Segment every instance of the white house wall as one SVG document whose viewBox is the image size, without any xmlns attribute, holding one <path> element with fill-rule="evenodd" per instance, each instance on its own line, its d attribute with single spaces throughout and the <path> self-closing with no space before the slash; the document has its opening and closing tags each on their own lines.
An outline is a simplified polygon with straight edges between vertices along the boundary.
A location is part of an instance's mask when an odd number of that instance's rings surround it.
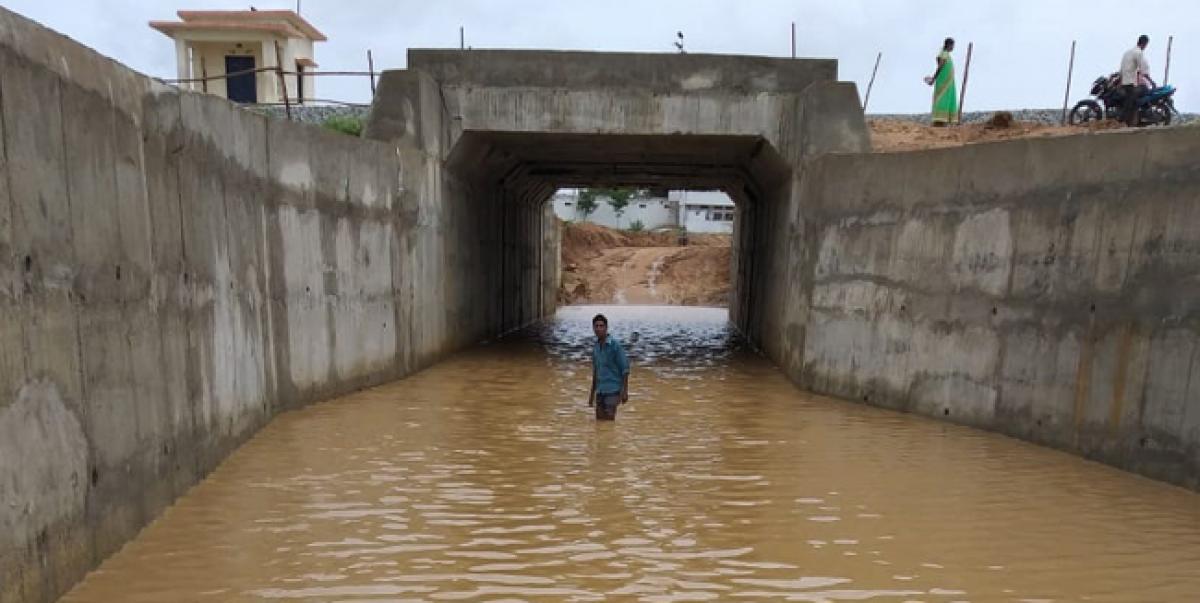
<svg viewBox="0 0 1200 603">
<path fill-rule="evenodd" d="M 611 228 L 626 229 L 639 220 L 645 230 L 675 226 L 678 220 L 668 201 L 659 198 L 631 201 L 619 218 L 605 197 L 598 197 L 596 209 L 585 218 L 578 210 L 578 197 L 573 194 L 557 194 L 553 200 L 555 214 L 562 220 L 573 222 L 583 221 Z M 685 193 L 672 191 L 668 199 L 685 201 L 684 225 L 689 232 L 706 233 L 733 233 L 733 221 L 716 219 L 720 214 L 729 215 L 736 211 L 733 201 L 726 195 L 718 191 L 689 192 Z"/>
<path fill-rule="evenodd" d="M 284 65 L 288 71 L 299 71 L 295 61 L 299 58 L 315 59 L 313 41 L 303 38 L 289 38 L 286 45 Z M 316 77 L 311 75 L 306 75 L 303 79 L 303 100 L 317 98 L 315 93 Z M 287 76 L 289 98 L 296 99 L 300 98 L 297 82 L 297 76 Z M 311 71 L 315 67 L 307 67 L 306 70 Z"/>
<path fill-rule="evenodd" d="M 192 77 L 199 78 L 205 73 L 210 77 L 225 75 L 225 57 L 231 55 L 254 57 L 256 69 L 267 66 L 262 50 L 264 42 L 263 38 L 242 38 L 232 41 L 198 41 L 188 40 L 188 44 L 192 47 Z M 276 87 L 273 74 L 265 72 L 256 73 L 257 102 L 273 102 L 278 99 L 274 92 Z M 207 81 L 207 92 L 227 99 L 227 86 L 224 77 Z M 202 85 L 197 84 L 194 89 L 203 90 Z M 239 42 L 243 47 L 237 48 Z M 201 62 L 203 57 L 203 70 Z"/>
<path fill-rule="evenodd" d="M 660 199 L 631 200 L 619 217 L 605 197 L 597 198 L 597 208 L 585 218 L 578 210 L 576 196 L 556 195 L 553 202 L 556 215 L 562 220 L 575 222 L 584 221 L 612 228 L 626 229 L 636 222 L 640 222 L 645 230 L 675 226 L 673 211 Z"/>
<path fill-rule="evenodd" d="M 296 58 L 314 59 L 314 46 L 311 40 L 294 38 L 283 40 L 270 36 L 239 34 L 235 37 L 227 34 L 216 33 L 184 38 L 184 43 L 192 48 L 190 58 L 191 78 L 199 78 L 204 72 L 209 77 L 225 75 L 225 59 L 226 55 L 254 56 L 256 68 L 274 67 L 274 45 L 278 40 L 283 56 L 283 65 L 286 71 L 296 71 Z M 277 103 L 282 101 L 276 74 L 269 72 L 261 72 L 256 75 L 257 102 L 262 103 Z M 211 79 L 207 85 L 207 92 L 227 98 L 226 79 Z M 309 99 L 315 98 L 316 76 L 309 75 L 304 77 L 304 98 Z M 295 75 L 285 75 L 289 99 L 296 99 L 299 92 Z M 190 87 L 196 90 L 204 90 L 202 85 L 196 84 Z M 185 56 L 181 60 L 185 66 L 190 59 Z M 186 73 L 179 77 L 189 77 Z M 239 42 L 243 47 L 237 48 Z"/>
</svg>

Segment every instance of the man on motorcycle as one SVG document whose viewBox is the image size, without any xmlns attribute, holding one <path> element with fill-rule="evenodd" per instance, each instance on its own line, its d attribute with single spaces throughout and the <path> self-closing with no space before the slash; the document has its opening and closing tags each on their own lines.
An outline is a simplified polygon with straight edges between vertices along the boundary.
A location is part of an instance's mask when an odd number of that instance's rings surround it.
<svg viewBox="0 0 1200 603">
<path fill-rule="evenodd" d="M 1122 56 L 1120 71 L 1120 82 L 1124 94 L 1122 112 L 1122 117 L 1128 126 L 1138 126 L 1137 102 L 1139 97 L 1149 91 L 1147 84 L 1154 85 L 1149 77 L 1150 67 L 1144 55 L 1144 50 L 1148 45 L 1149 39 L 1147 35 L 1140 35 L 1136 47 L 1129 50 Z"/>
</svg>

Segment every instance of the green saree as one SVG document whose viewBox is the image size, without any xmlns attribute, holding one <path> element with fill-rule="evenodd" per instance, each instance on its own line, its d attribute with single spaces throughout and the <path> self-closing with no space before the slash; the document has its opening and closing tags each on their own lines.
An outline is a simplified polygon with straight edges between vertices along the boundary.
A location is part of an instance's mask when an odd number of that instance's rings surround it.
<svg viewBox="0 0 1200 603">
<path fill-rule="evenodd" d="M 954 124 L 958 122 L 958 109 L 957 94 L 954 76 L 954 68 L 953 61 L 949 52 L 943 50 L 937 57 L 944 62 L 938 73 L 934 86 L 934 90 L 932 114 L 932 122 L 936 124 Z"/>
</svg>

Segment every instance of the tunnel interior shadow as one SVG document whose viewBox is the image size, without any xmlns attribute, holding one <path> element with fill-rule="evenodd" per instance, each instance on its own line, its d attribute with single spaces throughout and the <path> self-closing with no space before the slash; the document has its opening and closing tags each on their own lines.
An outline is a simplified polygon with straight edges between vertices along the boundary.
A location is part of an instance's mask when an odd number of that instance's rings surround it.
<svg viewBox="0 0 1200 603">
<path fill-rule="evenodd" d="M 539 318 L 553 310 L 556 288 L 546 284 L 558 281 L 559 259 L 547 257 L 542 239 L 552 233 L 555 216 L 548 202 L 559 188 L 631 187 L 676 190 L 719 190 L 730 196 L 735 206 L 731 277 L 730 321 L 752 342 L 759 338 L 765 280 L 771 272 L 771 237 L 792 192 L 792 168 L 768 140 L 760 136 L 675 134 L 669 135 L 579 134 L 469 130 L 462 133 L 448 157 L 446 166 L 468 189 L 477 206 L 497 227 L 490 230 L 492 249 L 500 250 L 491 290 L 501 297 L 499 322 L 503 331 L 519 328 L 534 319 L 526 308 L 535 307 Z"/>
</svg>

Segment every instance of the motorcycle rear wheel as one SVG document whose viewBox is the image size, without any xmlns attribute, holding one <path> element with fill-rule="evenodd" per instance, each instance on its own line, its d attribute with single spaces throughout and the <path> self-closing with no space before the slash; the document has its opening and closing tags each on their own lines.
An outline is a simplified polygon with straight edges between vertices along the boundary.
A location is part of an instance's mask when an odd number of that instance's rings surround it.
<svg viewBox="0 0 1200 603">
<path fill-rule="evenodd" d="M 1170 125 L 1172 117 L 1172 108 L 1165 103 L 1148 106 L 1145 110 L 1146 114 L 1142 125 L 1159 125 L 1166 126 Z"/>
<path fill-rule="evenodd" d="M 1077 103 L 1071 111 L 1068 120 L 1070 125 L 1082 125 L 1089 122 L 1100 121 L 1104 119 L 1104 111 L 1097 102 L 1090 100 L 1085 100 Z"/>
</svg>

